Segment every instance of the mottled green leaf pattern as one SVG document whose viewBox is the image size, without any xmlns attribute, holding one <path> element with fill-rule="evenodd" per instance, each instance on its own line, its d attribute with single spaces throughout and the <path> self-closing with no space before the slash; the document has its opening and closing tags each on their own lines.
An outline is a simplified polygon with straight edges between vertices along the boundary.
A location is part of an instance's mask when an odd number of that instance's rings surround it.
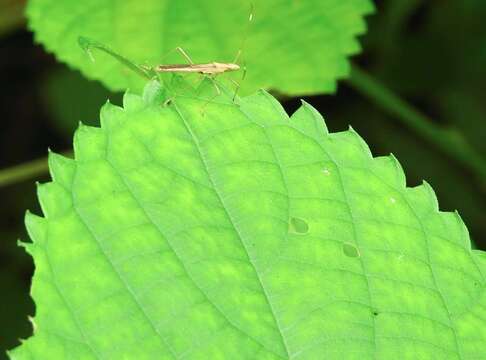
<svg viewBox="0 0 486 360">
<path fill-rule="evenodd" d="M 86 36 L 109 46 L 123 55 L 138 62 L 153 65 L 164 63 L 179 63 L 187 61 L 172 50 L 181 45 L 195 62 L 233 62 L 239 50 L 243 51 L 239 62 L 249 70 L 242 84 L 242 93 L 253 92 L 260 88 L 274 89 L 287 94 L 306 94 L 335 91 L 337 79 L 347 76 L 349 69 L 347 57 L 358 52 L 360 48 L 355 36 L 364 32 L 366 28 L 363 16 L 373 11 L 371 0 L 312 0 L 292 1 L 276 0 L 254 1 L 254 21 L 249 25 L 250 2 L 231 0 L 192 1 L 146 0 L 141 7 L 139 1 L 103 0 L 76 1 L 72 0 L 30 0 L 27 13 L 30 27 L 35 33 L 35 38 L 64 62 L 80 70 L 86 77 L 100 80 L 112 90 L 141 89 L 145 80 L 128 70 L 105 54 L 95 54 L 96 62 L 92 63 L 79 47 L 77 42 L 78 36 Z M 242 73 L 234 75 L 236 80 L 241 81 Z"/>
<path fill-rule="evenodd" d="M 468 232 L 458 214 L 440 212 L 433 191 L 427 184 L 407 189 L 403 172 L 394 156 L 373 158 L 365 142 L 352 130 L 329 134 L 321 116 L 306 102 L 289 118 L 275 99 L 264 91 L 232 102 L 232 94 L 215 97 L 213 85 L 207 80 L 197 91 L 177 87 L 164 99 L 151 84 L 143 97 L 127 94 L 122 108 L 108 104 L 101 110 L 101 128 L 82 126 L 75 132 L 75 160 L 50 154 L 50 168 L 53 181 L 39 186 L 38 193 L 45 217 L 27 214 L 26 223 L 33 243 L 24 245 L 34 258 L 36 268 L 32 291 L 37 306 L 34 336 L 10 354 L 13 359 L 472 359 L 484 358 L 486 338 L 486 256 L 483 252 L 471 250 Z"/>
</svg>

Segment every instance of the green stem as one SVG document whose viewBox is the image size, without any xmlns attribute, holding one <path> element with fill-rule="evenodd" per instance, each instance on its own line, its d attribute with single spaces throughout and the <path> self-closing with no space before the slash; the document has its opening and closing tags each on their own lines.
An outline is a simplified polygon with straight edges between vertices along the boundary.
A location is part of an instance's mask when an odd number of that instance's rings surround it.
<svg viewBox="0 0 486 360">
<path fill-rule="evenodd" d="M 48 172 L 48 164 L 47 157 L 34 160 L 21 164 L 0 170 L 0 188 L 3 187 L 24 181 L 29 179 L 38 177 Z M 70 152 L 64 154 L 69 156 Z"/>
<path fill-rule="evenodd" d="M 382 20 L 381 28 L 385 30 L 382 35 L 380 43 L 384 52 L 390 52 L 394 46 L 399 46 L 396 39 L 399 39 L 404 26 L 410 17 L 425 0 L 395 0 L 386 3 Z"/>
<path fill-rule="evenodd" d="M 366 97 L 383 110 L 398 120 L 450 156 L 475 173 L 480 177 L 482 181 L 486 181 L 486 163 L 484 158 L 471 147 L 458 131 L 443 128 L 437 125 L 431 120 L 400 98 L 374 78 L 359 68 L 352 66 L 351 75 L 348 81 L 349 85 Z"/>
</svg>

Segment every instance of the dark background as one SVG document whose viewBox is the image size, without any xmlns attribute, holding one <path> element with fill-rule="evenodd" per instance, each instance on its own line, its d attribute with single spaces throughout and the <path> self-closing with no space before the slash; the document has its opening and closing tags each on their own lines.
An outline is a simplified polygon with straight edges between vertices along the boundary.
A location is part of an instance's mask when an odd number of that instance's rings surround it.
<svg viewBox="0 0 486 360">
<path fill-rule="evenodd" d="M 352 60 L 440 125 L 460 131 L 479 153 L 486 157 L 486 26 L 482 23 L 486 15 L 486 0 L 385 0 L 376 2 L 378 12 L 368 18 L 369 32 L 362 39 L 363 53 Z M 120 104 L 121 95 L 109 93 L 99 83 L 88 81 L 58 62 L 40 46 L 34 44 L 32 34 L 26 30 L 20 13 L 22 1 L 0 0 L 0 169 L 45 156 L 49 147 L 58 153 L 70 149 L 73 132 L 80 120 L 88 124 L 98 124 L 98 110 L 108 97 L 115 103 Z M 375 155 L 394 153 L 404 168 L 409 186 L 419 185 L 424 178 L 436 191 L 441 210 L 448 211 L 458 209 L 477 248 L 486 250 L 486 181 L 482 180 L 375 106 L 342 81 L 336 95 L 314 96 L 305 98 L 324 115 L 330 131 L 345 131 L 350 123 L 366 141 Z M 27 316 L 34 313 L 33 303 L 29 296 L 30 279 L 33 271 L 32 259 L 16 244 L 18 239 L 28 240 L 22 220 L 26 209 L 41 214 L 35 192 L 35 180 L 48 181 L 48 175 L 0 188 L 0 359 L 5 358 L 4 351 L 18 344 L 18 339 L 28 337 L 32 331 Z M 11 13 L 11 22 L 1 25 L 3 11 L 14 3 L 20 6 Z M 282 99 L 288 112 L 293 112 L 300 104 L 299 98 Z"/>
</svg>

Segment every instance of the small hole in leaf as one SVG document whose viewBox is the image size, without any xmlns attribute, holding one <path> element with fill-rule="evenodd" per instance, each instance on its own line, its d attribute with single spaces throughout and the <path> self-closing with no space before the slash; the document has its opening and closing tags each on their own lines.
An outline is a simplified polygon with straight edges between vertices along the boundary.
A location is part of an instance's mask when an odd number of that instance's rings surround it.
<svg viewBox="0 0 486 360">
<path fill-rule="evenodd" d="M 373 315 L 376 316 L 379 314 L 378 311 L 374 310 L 376 311 L 373 311 Z"/>
<path fill-rule="evenodd" d="M 298 218 L 291 217 L 289 226 L 291 231 L 296 233 L 303 234 L 307 233 L 309 230 L 309 228 L 308 224 L 305 220 Z"/>
<path fill-rule="evenodd" d="M 354 245 L 348 243 L 344 243 L 343 246 L 343 251 L 346 256 L 355 258 L 360 256 L 359 251 Z"/>
</svg>

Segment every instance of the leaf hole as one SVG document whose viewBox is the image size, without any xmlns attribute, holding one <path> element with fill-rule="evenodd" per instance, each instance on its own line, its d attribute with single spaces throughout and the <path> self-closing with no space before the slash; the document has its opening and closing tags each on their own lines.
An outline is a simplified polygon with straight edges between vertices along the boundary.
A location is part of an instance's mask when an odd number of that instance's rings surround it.
<svg viewBox="0 0 486 360">
<path fill-rule="evenodd" d="M 355 258 L 360 256 L 359 249 L 358 251 L 357 247 L 352 244 L 347 243 L 343 243 L 343 251 L 346 256 Z"/>
<path fill-rule="evenodd" d="M 309 229 L 309 225 L 308 224 L 305 220 L 299 218 L 291 217 L 289 227 L 291 231 L 300 234 L 304 234 L 308 233 Z"/>
</svg>

